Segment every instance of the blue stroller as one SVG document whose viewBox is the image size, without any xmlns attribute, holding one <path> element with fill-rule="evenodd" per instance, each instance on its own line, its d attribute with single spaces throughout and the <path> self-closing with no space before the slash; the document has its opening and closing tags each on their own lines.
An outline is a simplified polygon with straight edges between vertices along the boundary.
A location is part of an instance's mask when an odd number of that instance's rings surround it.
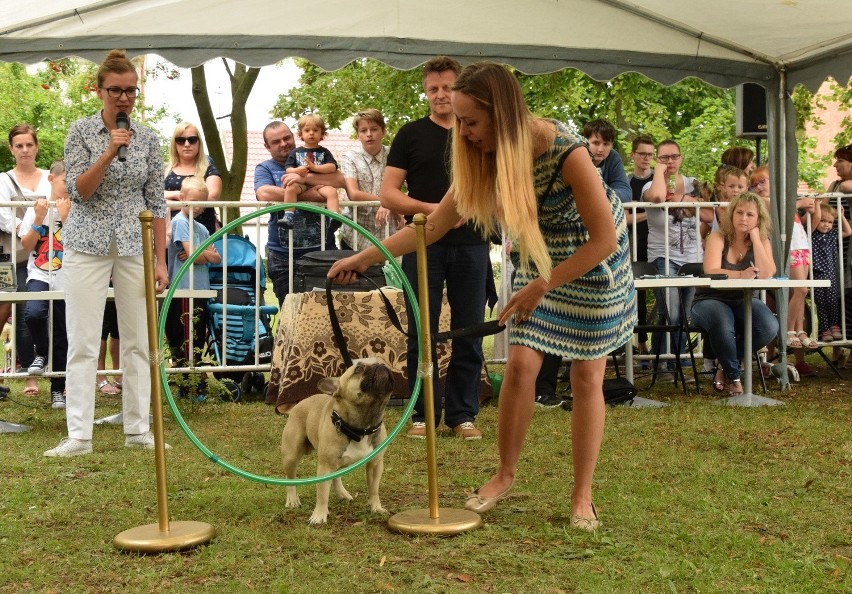
<svg viewBox="0 0 852 594">
<path fill-rule="evenodd" d="M 256 269 L 256 248 L 248 239 L 235 235 L 228 235 L 214 242 L 215 248 L 222 256 L 222 263 L 209 266 L 210 288 L 217 291 L 217 296 L 208 303 L 208 350 L 221 365 L 255 365 L 255 341 L 256 337 L 260 364 L 271 363 L 274 341 L 270 317 L 278 311 L 277 306 L 263 305 L 263 291 L 267 281 L 262 263 Z M 213 374 L 224 384 L 231 394 L 233 401 L 237 401 L 243 394 L 265 392 L 263 373 L 250 371 L 226 371 Z M 260 296 L 256 295 L 256 283 L 259 272 Z M 227 279 L 227 291 L 224 286 Z"/>
</svg>

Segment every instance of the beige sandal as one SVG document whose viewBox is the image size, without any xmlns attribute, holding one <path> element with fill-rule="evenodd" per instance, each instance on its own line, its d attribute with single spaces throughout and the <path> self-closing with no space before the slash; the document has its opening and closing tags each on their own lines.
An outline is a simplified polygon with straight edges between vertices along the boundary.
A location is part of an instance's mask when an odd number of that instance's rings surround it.
<svg viewBox="0 0 852 594">
<path fill-rule="evenodd" d="M 803 347 L 801 342 L 798 337 L 797 333 L 794 331 L 787 331 L 786 347 L 793 349 L 799 349 Z"/>
<path fill-rule="evenodd" d="M 799 341 L 804 348 L 808 349 L 817 347 L 817 343 L 811 339 L 807 333 L 803 331 L 799 331 L 797 335 Z"/>
<path fill-rule="evenodd" d="M 97 384 L 98 391 L 104 394 L 111 395 L 117 395 L 121 393 L 121 389 L 117 386 L 108 381 L 109 380 L 104 379 Z"/>
</svg>

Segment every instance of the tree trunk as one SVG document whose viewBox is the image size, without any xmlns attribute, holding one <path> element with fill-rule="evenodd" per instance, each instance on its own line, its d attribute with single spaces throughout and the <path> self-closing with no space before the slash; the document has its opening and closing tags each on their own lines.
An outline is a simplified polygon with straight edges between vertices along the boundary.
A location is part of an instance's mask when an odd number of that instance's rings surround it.
<svg viewBox="0 0 852 594">
<path fill-rule="evenodd" d="M 191 68 L 192 80 L 192 93 L 200 118 L 208 153 L 222 176 L 222 190 L 220 201 L 239 201 L 246 173 L 248 143 L 247 132 L 246 103 L 260 72 L 260 68 L 250 68 L 236 62 L 232 68 L 224 58 L 223 60 L 231 82 L 231 114 L 219 117 L 229 117 L 232 133 L 233 152 L 229 166 L 217 125 L 217 116 L 213 113 L 206 81 L 205 65 Z M 231 221 L 239 216 L 239 208 L 229 208 L 226 217 L 220 215 L 220 219 Z"/>
</svg>

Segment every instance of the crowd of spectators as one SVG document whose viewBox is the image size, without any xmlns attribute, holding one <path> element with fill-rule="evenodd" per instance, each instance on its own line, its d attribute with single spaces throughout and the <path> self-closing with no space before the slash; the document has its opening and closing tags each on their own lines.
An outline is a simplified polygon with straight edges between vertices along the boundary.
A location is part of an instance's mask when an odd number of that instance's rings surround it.
<svg viewBox="0 0 852 594">
<path fill-rule="evenodd" d="M 832 363 L 844 367 L 852 334 L 852 251 L 849 197 L 827 198 L 801 197 L 796 204 L 788 259 L 764 253 L 769 236 L 780 231 L 769 225 L 770 172 L 748 147 L 731 147 L 722 154 L 714 178 L 705 183 L 682 173 L 684 150 L 671 138 L 658 143 L 648 134 L 632 135 L 627 169 L 618 150 L 619 132 L 609 121 L 599 119 L 584 123 L 580 131 L 600 179 L 623 203 L 646 202 L 649 208 L 626 208 L 633 260 L 652 263 L 660 275 L 676 275 L 685 264 L 703 263 L 705 271 L 765 278 L 769 269 L 792 279 L 825 279 L 832 286 L 814 290 L 815 318 L 805 310 L 809 288 L 790 289 L 787 326 L 777 337 L 765 326 L 754 347 L 767 347 L 770 360 L 783 348 L 793 355 L 801 377 L 819 373 L 804 360 L 808 350 L 833 345 Z M 138 256 L 138 223 L 104 209 L 98 200 L 120 200 L 115 189 L 126 182 L 124 169 L 132 167 L 139 206 L 152 207 L 165 240 L 158 248 L 158 282 L 162 290 L 195 246 L 222 226 L 215 209 L 196 205 L 166 211 L 165 200 L 216 201 L 222 192 L 222 176 L 206 154 L 198 126 L 182 121 L 172 132 L 165 164 L 156 137 L 143 125 L 127 118 L 138 92 L 136 70 L 110 70 L 107 61 L 97 91 L 105 106 L 100 114 L 77 123 L 69 133 L 66 160 L 70 159 L 66 184 L 65 162 L 58 158 L 48 171 L 35 167 L 39 141 L 34 127 L 20 123 L 8 133 L 16 167 L 0 176 L 0 201 L 35 200 L 34 206 L 17 213 L 11 208 L 0 209 L 0 230 L 22 240 L 16 270 L 19 290 L 38 291 L 79 288 L 89 271 L 66 286 L 67 262 L 80 267 L 82 255 L 98 257 L 81 265 L 119 267 L 123 256 Z M 262 133 L 270 157 L 255 169 L 255 190 L 258 201 L 319 203 L 338 213 L 340 197 L 357 204 L 342 211 L 379 239 L 385 239 L 410 221 L 413 214 L 433 212 L 451 184 L 449 153 L 454 116 L 449 100 L 460 68 L 443 56 L 427 63 L 422 84 L 431 113 L 398 129 L 390 146 L 383 140 L 388 132 L 382 112 L 367 106 L 353 114 L 352 125 L 361 147 L 337 157 L 320 143 L 327 129 L 317 113 L 300 118 L 296 137 L 284 122 L 272 121 Z M 120 321 L 111 302 L 95 314 L 90 302 L 72 301 L 75 320 L 69 318 L 66 344 L 65 301 L 32 300 L 19 308 L 14 325 L 19 369 L 27 371 L 25 394 L 39 396 L 38 378 L 47 371 L 62 372 L 69 363 L 67 390 L 63 374 L 50 377 L 51 407 L 65 408 L 68 389 L 87 392 L 71 399 L 76 404 L 68 422 L 72 445 L 64 442 L 45 455 L 77 455 L 91 452 L 90 412 L 95 393 L 122 394 L 121 373 L 110 382 L 103 373 L 109 335 L 113 367 L 129 366 L 141 384 L 138 329 Z M 445 288 L 455 328 L 481 323 L 486 303 L 494 290 L 487 239 L 468 221 L 429 248 L 432 321 L 437 324 Z M 324 249 L 358 250 L 365 242 L 354 230 L 315 213 L 291 208 L 270 216 L 265 265 L 280 306 L 290 291 L 290 263 L 308 252 Z M 675 325 L 684 311 L 706 325 L 705 370 L 715 372 L 714 386 L 737 393 L 742 343 L 720 340 L 718 319 L 707 312 L 719 296 L 700 292 L 696 303 L 694 289 L 656 289 L 656 312 Z M 477 439 L 482 435 L 475 425 L 482 358 L 481 339 L 456 339 L 446 385 L 436 381 L 436 413 L 463 439 Z M 176 363 L 187 361 L 186 343 L 193 330 L 203 342 L 201 314 L 175 309 L 169 314 L 168 337 Z M 563 357 L 546 354 L 536 384 L 535 403 L 549 409 L 565 404 L 555 388 Z M 852 194 L 852 144 L 834 152 L 837 178 L 826 193 Z M 639 334 L 638 354 L 683 355 L 687 337 L 674 342 Z M 152 445 L 141 410 L 126 425 L 129 445 Z M 214 248 L 197 261 L 195 288 L 206 287 L 204 265 L 219 260 Z M 424 437 L 423 402 L 417 406 L 409 436 Z M 140 408 L 148 406 L 145 391 L 136 386 L 123 396 L 125 404 L 136 397 Z M 405 256 L 402 267 L 415 288 L 418 281 L 414 257 Z M 640 298 L 637 314 L 641 323 L 648 321 L 648 302 Z M 417 344 L 409 344 L 409 370 L 417 367 Z M 738 219 L 754 217 L 751 230 L 737 230 Z M 119 349 L 119 325 L 133 336 Z M 8 321 L 12 307 L 0 304 L 0 321 Z M 359 206 L 363 201 L 379 201 L 381 206 Z M 778 309 L 771 294 L 767 311 Z M 88 327 L 75 338 L 71 329 Z"/>
</svg>

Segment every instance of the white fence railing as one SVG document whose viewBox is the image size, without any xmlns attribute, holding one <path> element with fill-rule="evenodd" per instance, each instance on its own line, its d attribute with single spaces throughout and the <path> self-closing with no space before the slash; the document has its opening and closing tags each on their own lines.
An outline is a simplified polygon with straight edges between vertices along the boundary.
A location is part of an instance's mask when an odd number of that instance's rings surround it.
<svg viewBox="0 0 852 594">
<path fill-rule="evenodd" d="M 212 360 L 210 356 L 199 357 L 196 352 L 198 345 L 190 343 L 190 356 L 186 367 L 168 367 L 167 373 L 181 373 L 191 371 L 207 372 L 242 371 L 269 371 L 270 365 L 260 363 L 258 323 L 262 314 L 259 308 L 255 308 L 255 348 L 253 364 L 239 365 L 226 365 L 222 356 L 220 361 Z M 847 256 L 848 244 L 841 236 L 838 245 L 840 268 L 838 272 L 842 338 L 830 344 L 836 346 L 852 346 L 852 333 L 847 330 L 848 315 L 843 303 L 852 302 L 852 276 Z M 255 247 L 255 266 L 263 266 L 267 234 L 265 221 L 254 219 L 243 226 L 243 233 Z M 61 290 L 35 293 L 0 291 L 0 302 L 12 302 L 13 312 L 10 322 L 15 323 L 15 309 L 23 307 L 23 302 L 29 299 L 55 300 L 65 298 Z M 676 203 L 670 202 L 661 204 L 649 203 L 628 203 L 624 206 L 629 212 L 638 209 L 662 209 L 667 212 L 675 208 L 696 208 L 695 218 L 700 220 L 700 211 L 726 205 L 725 203 L 693 202 Z M 500 262 L 500 293 L 502 302 L 511 289 L 508 277 L 512 267 L 504 249 L 494 248 L 493 257 Z M 6 351 L 7 364 L 0 377 L 27 377 L 26 370 L 16 371 L 14 363 L 18 351 L 13 327 Z M 227 224 L 227 208 L 238 208 L 243 212 L 247 209 L 258 209 L 278 203 L 217 201 L 205 203 L 209 207 L 222 207 L 223 225 Z M 495 337 L 494 357 L 488 362 L 498 362 L 503 360 L 508 349 L 508 337 L 503 333 Z M 837 194 L 822 194 L 809 196 L 828 198 L 837 209 L 842 203 L 847 205 L 845 212 L 849 214 L 848 204 L 852 196 Z M 352 209 L 354 219 L 358 209 L 377 206 L 379 202 L 359 202 L 341 201 L 341 205 Z M 214 338 L 222 345 L 227 344 L 227 317 L 222 324 L 222 336 Z M 664 231 L 664 244 L 666 252 L 666 271 L 668 267 L 669 238 L 667 224 Z M 293 286 L 293 258 L 289 263 L 289 280 L 291 293 Z M 812 298 L 808 315 L 816 320 L 816 308 Z M 168 206 L 175 209 L 191 203 L 169 201 Z M 701 237 L 697 232 L 695 237 L 687 238 L 700 248 Z M 31 206 L 34 202 L 9 202 L 9 206 Z M 356 233 L 354 241 L 357 250 L 365 246 Z M 56 222 L 51 215 L 48 220 L 51 236 Z M 804 222 L 809 236 L 811 231 L 810 217 L 806 217 Z M 266 288 L 259 285 L 259 274 L 256 295 L 263 295 Z M 636 260 L 636 241 L 631 241 L 632 257 Z M 99 370 L 99 373 L 118 374 L 122 370 Z M 44 375 L 48 377 L 62 375 L 49 369 Z M 631 235 L 635 237 L 636 223 L 635 216 L 631 228 Z M 227 253 L 222 253 L 223 264 L 227 262 Z M 321 244 L 325 245 L 325 224 Z M 783 260 L 776 253 L 776 263 Z M 227 274 L 225 270 L 224 281 L 227 287 Z M 817 334 L 813 325 L 812 334 Z M 16 260 L 13 252 L 11 260 Z M 261 300 L 255 299 L 259 306 Z"/>
</svg>

